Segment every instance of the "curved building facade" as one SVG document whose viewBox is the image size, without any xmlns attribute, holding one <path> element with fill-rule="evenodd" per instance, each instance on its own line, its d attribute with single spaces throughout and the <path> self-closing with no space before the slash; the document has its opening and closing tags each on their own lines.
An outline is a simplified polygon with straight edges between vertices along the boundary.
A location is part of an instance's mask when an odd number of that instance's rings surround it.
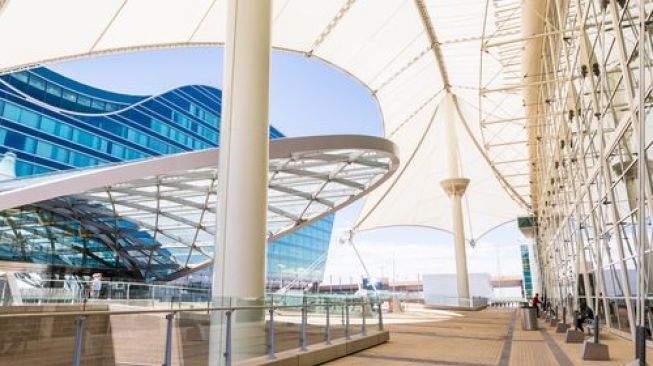
<svg viewBox="0 0 653 366">
<path fill-rule="evenodd" d="M 38 68 L 0 76 L 0 153 L 13 152 L 16 156 L 16 176 L 22 177 L 62 170 L 94 166 L 194 150 L 199 150 L 217 146 L 220 136 L 221 91 L 212 87 L 196 85 L 177 88 L 156 96 L 138 96 L 115 93 L 95 88 L 72 80 L 45 68 Z M 32 207 L 30 212 L 8 212 L 0 216 L 0 233 L 5 238 L 0 245 L 0 260 L 23 261 L 69 268 L 114 270 L 121 274 L 133 275 L 141 262 L 153 260 L 142 253 L 130 252 L 130 243 L 114 239 L 100 240 L 79 230 L 81 217 L 63 217 L 42 207 Z M 268 254 L 268 274 L 270 278 L 290 277 L 312 282 L 321 280 L 332 229 L 333 215 L 270 243 Z M 173 268 L 184 252 L 177 253 L 175 248 L 159 249 L 156 253 L 164 268 Z M 17 236 L 10 223 L 15 220 L 31 220 L 35 222 L 35 231 Z M 43 215 L 58 218 L 60 236 L 45 232 Z M 131 231 L 131 237 L 153 242 L 155 238 L 144 238 L 132 223 L 125 222 L 123 226 Z M 281 132 L 271 126 L 270 135 L 272 139 L 283 137 Z M 126 267 L 125 256 L 115 255 L 118 251 L 127 252 L 132 263 Z M 153 278 L 160 279 L 171 270 L 165 270 Z M 43 242 L 46 238 L 49 243 L 47 250 L 43 250 Z M 153 274 L 140 273 L 147 279 Z M 132 272 L 123 272 L 129 267 Z"/>
</svg>

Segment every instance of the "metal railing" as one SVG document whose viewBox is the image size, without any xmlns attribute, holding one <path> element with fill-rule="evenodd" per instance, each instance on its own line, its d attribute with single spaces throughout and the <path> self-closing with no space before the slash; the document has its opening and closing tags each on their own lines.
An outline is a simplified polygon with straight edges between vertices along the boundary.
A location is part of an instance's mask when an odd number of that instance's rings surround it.
<svg viewBox="0 0 653 366">
<path fill-rule="evenodd" d="M 205 302 L 210 300 L 210 290 L 203 288 L 197 288 L 182 286 L 116 281 L 104 281 L 100 283 L 100 291 L 93 292 L 93 281 L 77 280 L 48 280 L 42 280 L 37 284 L 23 284 L 19 285 L 20 297 L 24 303 L 36 303 L 40 304 L 53 303 L 81 303 L 90 299 L 101 300 L 119 301 L 146 300 L 162 302 Z M 9 297 L 4 290 L 3 297 Z"/>
<path fill-rule="evenodd" d="M 211 327 L 216 320 L 224 327 L 222 360 L 224 365 L 232 366 L 234 352 L 233 323 L 237 314 L 250 311 L 261 312 L 265 321 L 265 314 L 269 315 L 264 326 L 267 331 L 265 337 L 267 358 L 275 359 L 277 351 L 277 341 L 275 336 L 277 332 L 275 315 L 283 316 L 282 312 L 300 312 L 300 323 L 297 331 L 300 352 L 306 351 L 308 346 L 308 338 L 307 334 L 309 310 L 316 309 L 322 310 L 319 314 L 323 316 L 324 326 L 322 337 L 324 344 L 331 344 L 333 337 L 333 327 L 332 318 L 336 309 L 341 306 L 344 338 L 349 339 L 354 335 L 351 319 L 352 311 L 360 310 L 360 329 L 358 334 L 366 335 L 368 331 L 367 318 L 373 318 L 373 304 L 376 308 L 377 326 L 379 331 L 383 331 L 383 314 L 381 302 L 373 303 L 368 298 L 339 298 L 302 296 L 299 304 L 270 304 L 247 306 L 213 306 L 210 302 L 204 307 L 177 309 L 165 309 L 105 310 L 86 307 L 81 311 L 40 311 L 44 309 L 36 306 L 34 311 L 25 311 L 18 313 L 0 313 L 0 322 L 14 319 L 21 323 L 26 319 L 36 319 L 66 317 L 74 317 L 75 321 L 74 347 L 71 361 L 73 366 L 79 366 L 82 362 L 82 353 L 85 341 L 84 337 L 89 334 L 88 325 L 89 319 L 97 319 L 96 316 L 115 317 L 134 315 L 165 315 L 165 340 L 161 357 L 163 366 L 172 366 L 173 344 L 179 343 L 173 331 L 175 319 L 180 319 L 182 314 L 197 313 L 211 315 L 219 314 L 219 318 L 211 316 Z M 244 300 L 250 303 L 258 300 Z M 225 301 L 233 304 L 233 299 Z M 226 303 L 223 300 L 217 303 Z M 265 301 L 271 301 L 268 297 Z"/>
<path fill-rule="evenodd" d="M 483 307 L 488 305 L 488 297 L 479 297 L 475 296 L 470 298 L 464 298 L 441 295 L 424 294 L 424 304 L 434 306 L 459 307 L 471 307 L 469 308 Z"/>
</svg>

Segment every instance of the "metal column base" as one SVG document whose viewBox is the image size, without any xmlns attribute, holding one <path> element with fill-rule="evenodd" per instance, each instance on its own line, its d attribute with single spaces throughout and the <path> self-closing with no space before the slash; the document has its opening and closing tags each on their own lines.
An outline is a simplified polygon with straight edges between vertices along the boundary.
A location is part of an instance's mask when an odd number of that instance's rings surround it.
<svg viewBox="0 0 653 366">
<path fill-rule="evenodd" d="M 585 335 L 582 331 L 573 329 L 568 329 L 566 335 L 565 342 L 568 343 L 583 343 L 585 339 Z"/>
<path fill-rule="evenodd" d="M 562 323 L 558 323 L 556 326 L 556 333 L 565 333 L 569 330 L 570 326 L 569 324 Z"/>
<path fill-rule="evenodd" d="M 639 359 L 636 359 L 626 364 L 623 365 L 625 366 L 641 366 L 640 363 Z"/>
<path fill-rule="evenodd" d="M 584 341 L 581 351 L 583 360 L 607 361 L 610 360 L 608 345 L 599 343 L 595 343 L 591 341 Z"/>
</svg>

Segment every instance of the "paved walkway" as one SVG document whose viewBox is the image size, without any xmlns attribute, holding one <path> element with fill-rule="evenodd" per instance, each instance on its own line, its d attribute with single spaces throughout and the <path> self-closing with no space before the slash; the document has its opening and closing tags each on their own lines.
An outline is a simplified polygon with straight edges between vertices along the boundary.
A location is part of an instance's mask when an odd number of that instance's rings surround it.
<svg viewBox="0 0 653 366">
<path fill-rule="evenodd" d="M 609 345 L 611 362 L 581 361 L 581 345 L 564 343 L 564 334 L 556 334 L 554 329 L 540 321 L 540 331 L 522 331 L 520 320 L 515 309 L 490 309 L 478 312 L 444 312 L 417 308 L 410 311 L 406 316 L 410 318 L 421 318 L 426 320 L 420 323 L 390 324 L 386 327 L 391 330 L 391 342 L 330 363 L 335 366 L 348 365 L 441 365 L 464 366 L 492 365 L 505 366 L 550 366 L 593 365 L 602 366 L 623 365 L 632 360 L 633 347 L 631 342 L 610 334 L 603 334 L 601 342 Z M 653 359 L 653 352 L 649 351 L 648 360 Z"/>
</svg>

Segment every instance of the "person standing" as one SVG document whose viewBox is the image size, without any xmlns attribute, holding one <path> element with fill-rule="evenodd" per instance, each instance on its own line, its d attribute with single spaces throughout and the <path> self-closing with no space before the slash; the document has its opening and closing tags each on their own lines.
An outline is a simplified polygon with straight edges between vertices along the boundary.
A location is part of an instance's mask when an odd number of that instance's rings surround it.
<svg viewBox="0 0 653 366">
<path fill-rule="evenodd" d="M 577 317 L 576 318 L 576 328 L 577 330 L 584 331 L 583 325 L 585 321 L 590 320 L 594 318 L 594 314 L 591 308 L 584 303 L 583 302 L 580 306 L 580 310 Z"/>
<path fill-rule="evenodd" d="M 93 279 L 91 285 L 91 297 L 96 299 L 100 297 L 100 295 L 102 287 L 102 274 L 100 273 L 94 273 L 93 275 Z"/>
<path fill-rule="evenodd" d="M 539 298 L 539 293 L 536 293 L 532 300 L 532 307 L 533 305 L 536 309 L 536 314 L 538 318 L 540 313 L 540 308 L 541 302 Z"/>
</svg>

